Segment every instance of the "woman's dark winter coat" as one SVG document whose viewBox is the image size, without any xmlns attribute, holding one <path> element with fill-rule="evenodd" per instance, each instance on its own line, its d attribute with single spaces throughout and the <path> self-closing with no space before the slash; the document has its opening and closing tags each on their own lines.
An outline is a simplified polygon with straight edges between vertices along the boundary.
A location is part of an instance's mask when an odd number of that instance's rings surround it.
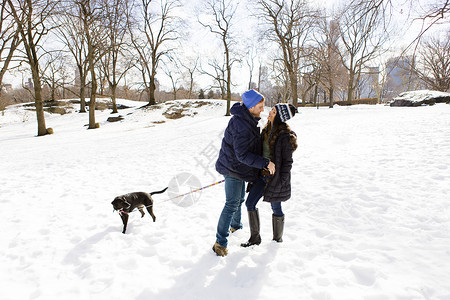
<svg viewBox="0 0 450 300">
<path fill-rule="evenodd" d="M 297 148 L 297 138 L 295 134 L 286 123 L 280 123 L 277 128 L 273 130 L 269 143 L 271 159 L 275 164 L 276 170 L 274 175 L 269 180 L 264 191 L 264 201 L 271 202 L 287 201 L 291 196 L 291 170 L 293 161 L 292 154 Z M 265 127 L 262 133 L 263 136 L 269 128 Z"/>
<path fill-rule="evenodd" d="M 224 134 L 221 148 L 218 159 L 216 163 L 216 170 L 221 174 L 231 176 L 249 182 L 253 182 L 257 178 L 259 170 L 267 167 L 269 160 L 261 157 L 261 137 L 258 125 L 259 118 L 255 118 L 248 110 L 245 106 L 240 103 L 235 103 L 229 112 L 233 115 L 229 122 Z"/>
</svg>

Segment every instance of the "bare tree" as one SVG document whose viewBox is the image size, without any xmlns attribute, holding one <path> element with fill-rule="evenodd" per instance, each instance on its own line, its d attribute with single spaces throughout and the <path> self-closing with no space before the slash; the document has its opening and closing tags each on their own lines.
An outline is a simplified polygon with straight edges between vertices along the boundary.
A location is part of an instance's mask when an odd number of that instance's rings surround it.
<svg viewBox="0 0 450 300">
<path fill-rule="evenodd" d="M 116 91 L 119 83 L 127 73 L 136 63 L 128 48 L 129 42 L 129 29 L 130 16 L 132 8 L 129 0 L 103 0 L 106 14 L 106 43 L 105 47 L 106 51 L 105 54 L 101 60 L 101 69 L 108 83 L 111 94 L 113 109 L 112 113 L 117 113 L 116 95 Z"/>
<path fill-rule="evenodd" d="M 287 71 L 289 80 L 291 97 L 293 105 L 297 106 L 298 102 L 298 87 L 299 67 L 300 59 L 308 55 L 305 51 L 305 45 L 310 36 L 310 32 L 314 25 L 314 21 L 316 17 L 316 12 L 310 9 L 306 0 L 257 0 L 261 10 L 260 17 L 270 26 L 266 34 L 267 38 L 277 43 L 282 53 L 281 59 Z"/>
<path fill-rule="evenodd" d="M 83 23 L 79 6 L 74 6 L 68 3 L 63 5 L 64 13 L 55 15 L 55 22 L 59 24 L 56 31 L 56 34 L 67 47 L 68 50 L 72 55 L 75 61 L 76 66 L 75 85 L 79 89 L 80 105 L 80 113 L 86 113 L 86 98 L 87 78 L 89 71 L 89 63 L 88 59 L 86 38 L 85 37 L 83 27 Z"/>
<path fill-rule="evenodd" d="M 382 45 L 387 41 L 386 22 L 383 8 L 377 6 L 373 7 L 370 2 L 366 2 L 362 1 L 361 3 L 351 4 L 343 9 L 338 20 L 339 24 L 340 41 L 342 46 L 339 53 L 342 63 L 347 70 L 348 74 L 347 95 L 347 100 L 350 104 L 353 99 L 354 94 L 360 78 L 362 69 L 372 60 L 377 56 L 382 54 Z"/>
<path fill-rule="evenodd" d="M 38 131 L 38 136 L 42 136 L 48 133 L 45 124 L 45 120 L 42 93 L 41 74 L 39 61 L 43 39 L 52 28 L 48 26 L 47 22 L 51 14 L 53 13 L 58 1 L 46 0 L 7 0 L 11 15 L 14 19 L 23 44 L 24 59 L 28 64 L 31 70 L 34 89 L 34 95 L 37 119 Z"/>
<path fill-rule="evenodd" d="M 173 100 L 177 100 L 177 92 L 179 89 L 179 85 L 178 85 L 181 78 L 181 74 L 179 70 L 177 59 L 173 57 L 169 56 L 168 57 L 168 61 L 161 61 L 163 62 L 162 67 L 163 71 L 169 78 L 171 82 L 172 88 Z"/>
<path fill-rule="evenodd" d="M 275 82 L 276 94 L 277 94 L 276 98 L 275 103 L 270 103 L 273 105 L 280 101 L 284 103 L 288 103 L 290 96 L 290 88 L 289 75 L 287 70 L 285 67 L 284 62 L 278 59 L 274 59 L 272 68 L 274 71 L 273 79 Z"/>
<path fill-rule="evenodd" d="M 188 98 L 191 100 L 194 87 L 194 75 L 197 71 L 199 66 L 199 56 L 195 57 L 197 58 L 185 58 L 185 61 L 180 60 L 180 64 L 186 71 L 188 75 L 188 83 L 189 87 Z"/>
<path fill-rule="evenodd" d="M 0 96 L 1 98 L 3 78 L 6 72 L 9 68 L 10 63 L 12 60 L 15 49 L 18 47 L 21 41 L 17 28 L 17 24 L 10 12 L 7 9 L 7 0 L 2 0 L 2 6 L 0 9 L 0 67 Z"/>
<path fill-rule="evenodd" d="M 319 21 L 319 33 L 316 39 L 316 51 L 314 51 L 314 59 L 317 60 L 321 67 L 321 75 L 320 82 L 327 91 L 330 102 L 328 107 L 332 108 L 335 96 L 334 93 L 340 82 L 344 78 L 346 78 L 346 72 L 342 69 L 344 68 L 340 60 L 338 52 L 338 45 L 339 35 L 337 23 L 333 20 L 329 21 L 327 17 L 323 16 Z"/>
<path fill-rule="evenodd" d="M 232 1 L 228 0 L 209 0 L 207 4 L 207 11 L 215 18 L 209 22 L 203 22 L 199 20 L 200 24 L 209 29 L 211 33 L 218 35 L 221 39 L 224 50 L 226 73 L 226 79 L 225 81 L 226 85 L 227 103 L 226 116 L 230 116 L 231 98 L 231 72 L 233 63 L 239 60 L 238 59 L 232 58 L 231 49 L 234 43 L 231 31 L 232 23 L 238 4 L 234 5 Z"/>
<path fill-rule="evenodd" d="M 301 80 L 299 87 L 302 98 L 304 104 L 307 99 L 307 95 L 309 95 L 312 93 L 312 101 L 315 106 L 317 99 L 318 87 L 322 78 L 323 72 L 323 66 L 317 58 L 316 50 L 311 46 L 308 57 L 303 60 L 303 65 L 301 73 L 300 71 Z M 311 102 L 311 96 L 310 96 L 308 102 Z"/>
<path fill-rule="evenodd" d="M 200 68 L 200 72 L 202 75 L 206 75 L 212 79 L 213 79 L 213 84 L 210 88 L 212 89 L 217 88 L 219 89 L 221 94 L 220 96 L 223 100 L 226 93 L 226 91 L 227 81 L 225 77 L 226 77 L 226 62 L 221 63 L 216 59 L 218 58 L 214 58 L 213 60 L 208 62 L 208 68 L 210 70 L 207 70 L 201 66 Z"/>
<path fill-rule="evenodd" d="M 255 60 L 257 57 L 258 53 L 257 48 L 252 45 L 252 46 L 249 47 L 247 52 L 246 55 L 245 62 L 249 69 L 249 77 L 248 88 L 249 90 L 253 88 L 252 86 L 253 80 L 253 74 L 255 67 Z M 258 89 L 260 88 L 258 85 Z"/>
<path fill-rule="evenodd" d="M 130 27 L 130 32 L 132 36 L 132 42 L 135 50 L 138 54 L 139 58 L 138 68 L 143 79 L 142 84 L 144 85 L 148 98 L 148 105 L 152 105 L 156 104 L 155 94 L 156 86 L 156 77 L 160 61 L 165 56 L 174 50 L 173 42 L 177 40 L 179 36 L 177 29 L 179 19 L 175 14 L 176 9 L 180 6 L 179 0 L 158 0 L 159 8 L 159 13 L 153 13 L 152 4 L 156 1 L 150 0 L 142 0 L 141 5 L 137 7 L 140 17 L 136 23 L 137 29 Z"/>
<path fill-rule="evenodd" d="M 105 28 L 103 23 L 105 19 L 103 14 L 104 10 L 103 3 L 99 0 L 75 0 L 76 4 L 80 12 L 79 16 L 80 16 L 82 23 L 82 30 L 86 43 L 87 49 L 86 47 L 87 60 L 91 77 L 91 89 L 89 105 L 89 129 L 99 128 L 95 121 L 96 96 L 98 88 L 96 67 L 103 54 L 105 53 L 104 46 Z"/>
<path fill-rule="evenodd" d="M 418 17 L 412 19 L 412 23 L 418 21 L 422 23 L 421 28 L 412 42 L 404 50 L 405 54 L 410 48 L 414 48 L 414 52 L 416 50 L 421 40 L 429 30 L 442 22 L 449 22 L 447 20 L 450 15 L 450 0 L 440 0 L 428 1 L 424 4 L 416 0 L 406 0 L 402 2 L 402 11 L 409 15 L 418 13 Z M 392 7 L 396 2 L 392 0 L 352 0 L 351 2 L 352 6 L 359 6 L 364 7 L 366 14 L 372 14 L 372 10 L 380 11 L 384 16 L 387 19 L 392 16 Z"/>
<path fill-rule="evenodd" d="M 42 64 L 41 75 L 42 82 L 48 86 L 50 90 L 50 101 L 56 101 L 57 96 L 56 94 L 59 89 L 64 90 L 64 83 L 67 78 L 67 74 L 65 72 L 67 64 L 67 59 L 62 52 L 58 52 L 52 52 L 47 55 L 44 60 Z"/>
<path fill-rule="evenodd" d="M 422 43 L 419 53 L 419 59 L 414 67 L 415 72 L 421 80 L 422 80 L 432 89 L 445 92 L 450 90 L 450 33 L 447 33 L 444 38 L 432 37 Z"/>
<path fill-rule="evenodd" d="M 439 23 L 441 21 L 447 19 L 447 23 L 450 15 L 450 0 L 438 0 L 434 3 L 430 4 L 427 10 L 422 14 L 421 18 L 424 22 L 419 38 L 432 27 Z M 410 0 L 413 6 L 414 4 L 413 0 Z M 425 26 L 426 22 L 428 26 Z"/>
</svg>

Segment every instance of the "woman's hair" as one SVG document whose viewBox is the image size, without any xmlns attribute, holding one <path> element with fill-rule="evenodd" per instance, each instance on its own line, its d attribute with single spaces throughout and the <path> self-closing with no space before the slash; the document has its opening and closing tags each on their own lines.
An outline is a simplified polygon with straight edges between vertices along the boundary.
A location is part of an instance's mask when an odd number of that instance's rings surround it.
<svg viewBox="0 0 450 300">
<path fill-rule="evenodd" d="M 262 131 L 264 139 L 269 138 L 272 132 L 276 130 L 281 123 L 282 123 L 280 118 L 277 113 L 274 118 L 273 122 L 268 121 Z"/>
</svg>

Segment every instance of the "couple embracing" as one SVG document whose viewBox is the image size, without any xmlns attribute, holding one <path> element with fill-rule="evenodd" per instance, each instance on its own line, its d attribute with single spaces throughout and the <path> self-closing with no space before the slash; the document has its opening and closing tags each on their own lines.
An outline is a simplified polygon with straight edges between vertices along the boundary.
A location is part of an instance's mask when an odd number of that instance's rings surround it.
<svg viewBox="0 0 450 300">
<path fill-rule="evenodd" d="M 261 244 L 259 214 L 256 206 L 261 197 L 264 197 L 264 201 L 270 202 L 272 207 L 273 241 L 282 242 L 284 219 L 281 203 L 291 198 L 291 170 L 293 161 L 292 154 L 297 149 L 297 140 L 295 134 L 286 123 L 297 111 L 296 107 L 284 103 L 276 104 L 269 113 L 267 123 L 261 133 L 258 126 L 260 115 L 264 110 L 264 96 L 255 90 L 249 90 L 242 94 L 242 102 L 234 104 L 230 111 L 232 116 L 225 131 L 218 159 L 216 163 L 216 170 L 225 177 L 225 187 L 226 201 L 218 222 L 215 245 L 214 243 L 213 250 L 218 256 L 226 256 L 228 252 L 227 248 L 229 232 L 233 232 L 242 228 L 241 217 L 241 206 L 244 200 L 247 208 L 251 235 L 246 243 L 241 244 L 242 247 Z M 246 183 L 247 181 L 249 193 L 245 201 Z"/>
</svg>

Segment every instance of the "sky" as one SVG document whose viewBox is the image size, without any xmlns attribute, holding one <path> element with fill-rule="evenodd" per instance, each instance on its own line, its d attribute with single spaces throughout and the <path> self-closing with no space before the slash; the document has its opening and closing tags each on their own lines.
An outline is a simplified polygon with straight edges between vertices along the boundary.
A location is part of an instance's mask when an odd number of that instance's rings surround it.
<svg viewBox="0 0 450 300">
<path fill-rule="evenodd" d="M 207 60 L 215 56 L 221 56 L 223 47 L 219 38 L 197 22 L 197 16 L 204 20 L 202 13 L 205 7 L 205 0 L 198 0 L 194 1 L 182 0 L 183 6 L 180 12 L 183 18 L 187 20 L 187 31 L 188 42 L 183 41 L 183 46 L 177 49 L 178 55 L 184 59 L 193 59 L 199 55 L 203 61 L 203 67 L 206 68 Z M 233 47 L 235 51 L 241 53 L 237 56 L 242 60 L 241 64 L 237 63 L 233 65 L 232 74 L 232 79 L 234 86 L 233 91 L 241 93 L 248 87 L 249 71 L 245 61 L 245 52 L 252 44 L 258 48 L 266 48 L 268 42 L 260 41 L 260 34 L 257 30 L 258 22 L 252 13 L 253 1 L 246 0 L 240 1 L 234 19 L 233 34 L 236 38 Z M 422 0 L 417 3 L 410 16 L 407 12 L 409 10 L 407 5 L 393 7 L 393 20 L 396 29 L 392 34 L 389 49 L 389 57 L 397 55 L 403 48 L 409 45 L 420 30 L 422 25 L 421 21 L 416 21 L 411 25 L 411 18 L 417 15 L 417 14 L 425 4 L 426 0 Z M 342 0 L 324 1 L 314 0 L 313 3 L 330 11 L 339 6 Z M 8 74 L 5 78 L 5 82 L 12 82 L 15 87 L 21 86 L 23 80 L 22 74 Z M 157 77 L 161 84 L 161 88 L 167 90 L 171 87 L 169 80 L 162 70 L 160 70 Z M 198 87 L 205 88 L 211 84 L 210 78 L 204 75 L 202 76 L 197 75 Z M 270 65 L 270 61 L 268 53 L 263 51 L 261 55 L 261 62 L 266 65 Z M 446 33 L 449 29 L 448 21 L 446 25 L 434 26 L 434 30 L 440 30 Z M 257 66 L 252 77 L 257 79 Z M 381 60 L 375 64 L 382 64 L 385 63 Z M 398 5 L 401 3 L 393 0 L 394 4 Z M 139 76 L 135 76 L 136 80 L 140 80 Z M 25 79 L 30 75 L 25 75 Z"/>
</svg>

